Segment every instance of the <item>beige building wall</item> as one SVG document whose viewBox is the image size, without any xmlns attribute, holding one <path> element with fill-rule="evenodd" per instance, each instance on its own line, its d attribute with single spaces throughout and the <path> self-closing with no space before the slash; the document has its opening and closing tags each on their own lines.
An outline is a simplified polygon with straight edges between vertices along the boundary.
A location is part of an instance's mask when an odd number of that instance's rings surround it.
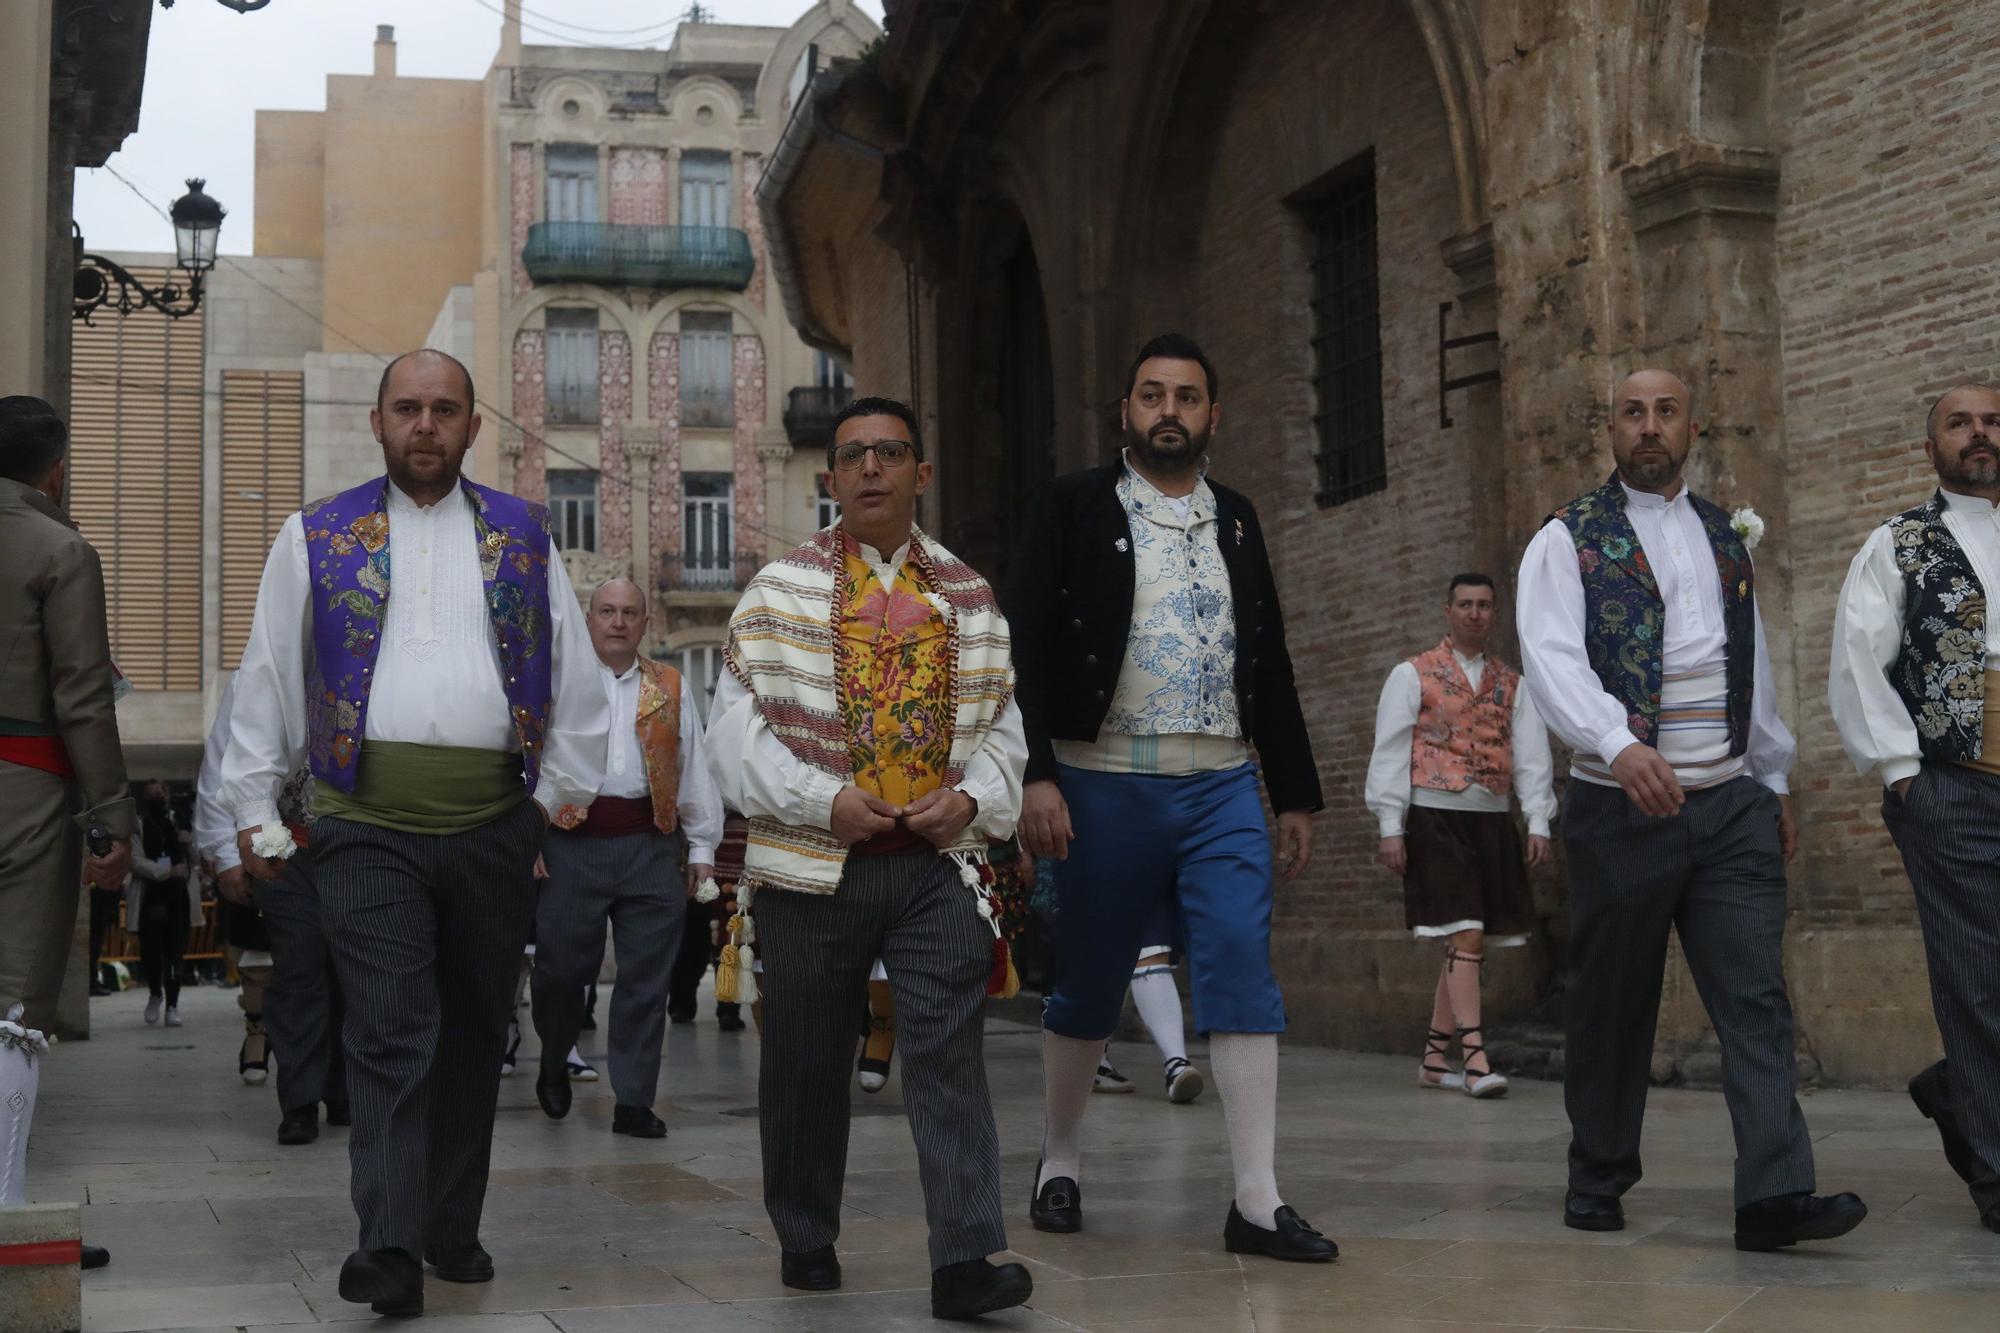
<svg viewBox="0 0 2000 1333">
<path fill-rule="evenodd" d="M 51 0 L 16 0 L 0 8 L 0 122 L 9 128 L 0 140 L 0 234 L 11 239 L 0 251 L 0 393 L 43 395 L 46 342 L 44 299 L 48 261 L 49 144 Z"/>
<path fill-rule="evenodd" d="M 255 255 L 318 259 L 323 255 L 325 216 L 325 113 L 316 111 L 258 110 L 255 121 L 255 215 L 253 248 Z"/>
</svg>

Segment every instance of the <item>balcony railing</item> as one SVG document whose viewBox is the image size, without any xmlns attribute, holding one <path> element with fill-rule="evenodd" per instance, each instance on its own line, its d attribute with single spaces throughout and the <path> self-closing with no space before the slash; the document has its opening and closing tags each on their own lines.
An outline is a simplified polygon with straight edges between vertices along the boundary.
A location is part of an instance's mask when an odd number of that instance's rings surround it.
<svg viewBox="0 0 2000 1333">
<path fill-rule="evenodd" d="M 764 554 L 758 551 L 740 551 L 732 554 L 705 552 L 690 556 L 685 553 L 669 554 L 662 559 L 661 585 L 664 589 L 687 591 L 734 591 L 742 589 L 766 562 Z"/>
<path fill-rule="evenodd" d="M 783 423 L 789 439 L 794 446 L 823 449 L 830 443 L 834 417 L 853 400 L 852 386 L 803 386 L 790 389 L 783 415 Z"/>
<path fill-rule="evenodd" d="M 522 255 L 523 266 L 534 284 L 573 282 L 653 288 L 717 287 L 740 291 L 749 285 L 755 266 L 747 234 L 736 228 L 714 227 L 620 225 L 579 222 L 542 222 L 531 225 Z"/>
</svg>

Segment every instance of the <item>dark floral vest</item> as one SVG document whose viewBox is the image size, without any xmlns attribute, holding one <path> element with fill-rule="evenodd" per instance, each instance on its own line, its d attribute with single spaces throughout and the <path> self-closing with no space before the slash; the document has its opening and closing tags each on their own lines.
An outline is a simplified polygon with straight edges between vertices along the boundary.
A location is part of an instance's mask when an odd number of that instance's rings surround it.
<svg viewBox="0 0 2000 1333">
<path fill-rule="evenodd" d="M 1927 759 L 1954 762 L 1981 758 L 1985 688 L 1987 603 L 1984 591 L 1967 555 L 1944 522 L 1944 498 L 1934 493 L 1930 500 L 1887 521 L 1892 536 L 1894 557 L 1904 581 L 1905 595 L 1901 651 L 1888 673 L 1918 732 L 1920 753 Z"/>
<path fill-rule="evenodd" d="M 346 793 L 355 790 L 357 760 L 390 589 L 390 552 L 386 478 L 379 478 L 302 508 L 311 583 L 312 657 L 307 684 L 308 762 L 314 777 Z M 550 539 L 546 507 L 461 479 L 472 504 L 486 601 L 504 673 L 503 689 L 522 748 L 525 784 L 535 787 L 552 694 L 552 654 L 548 583 Z"/>
<path fill-rule="evenodd" d="M 1626 706 L 1631 733 L 1642 743 L 1656 744 L 1663 678 L 1665 607 L 1656 578 L 1626 511 L 1627 497 L 1615 474 L 1604 486 L 1575 500 L 1550 515 L 1568 528 L 1574 543 L 1585 594 L 1585 646 L 1590 664 L 1607 692 Z M 1726 708 L 1732 757 L 1747 752 L 1754 679 L 1755 641 L 1754 576 L 1750 556 L 1721 507 L 1690 493 L 1690 500 L 1707 533 L 1720 579 L 1726 639 Z"/>
</svg>

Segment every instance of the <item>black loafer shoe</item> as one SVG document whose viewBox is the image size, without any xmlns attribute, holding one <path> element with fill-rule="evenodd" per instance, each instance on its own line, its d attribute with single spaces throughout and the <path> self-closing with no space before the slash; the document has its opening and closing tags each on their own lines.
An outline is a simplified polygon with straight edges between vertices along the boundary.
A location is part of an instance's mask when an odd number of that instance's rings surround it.
<svg viewBox="0 0 2000 1333">
<path fill-rule="evenodd" d="M 318 1109 L 316 1105 L 309 1105 L 285 1113 L 277 1132 L 277 1142 L 283 1146 L 298 1146 L 313 1143 L 319 1136 L 319 1124 Z"/>
<path fill-rule="evenodd" d="M 1564 1224 L 1573 1229 L 1588 1231 L 1620 1231 L 1625 1226 L 1621 1201 L 1615 1196 L 1584 1193 L 1572 1189 L 1566 1193 L 1563 1218 Z"/>
<path fill-rule="evenodd" d="M 1907 1091 L 1920 1113 L 1933 1121 L 1938 1131 L 1948 1163 L 1959 1177 L 1970 1184 L 1983 1174 L 1981 1159 L 1960 1126 L 1951 1101 L 1946 1062 L 1941 1060 L 1909 1080 Z"/>
<path fill-rule="evenodd" d="M 87 1270 L 102 1268 L 108 1265 L 111 1259 L 108 1251 L 104 1247 L 82 1244 L 80 1256 L 80 1269 Z"/>
<path fill-rule="evenodd" d="M 1030 1218 L 1035 1229 L 1046 1232 L 1063 1234 L 1079 1232 L 1082 1228 L 1079 1185 L 1074 1178 L 1058 1175 L 1042 1182 L 1031 1199 Z M 1041 1167 L 1038 1162 L 1036 1177 L 1040 1178 Z"/>
<path fill-rule="evenodd" d="M 494 1275 L 493 1259 L 478 1243 L 461 1246 L 432 1246 L 425 1250 L 424 1261 L 434 1269 L 439 1278 L 456 1283 L 481 1283 L 491 1281 Z"/>
<path fill-rule="evenodd" d="M 1743 1251 L 1767 1251 L 1789 1246 L 1801 1241 L 1833 1239 L 1854 1229 L 1868 1215 L 1865 1203 L 1854 1193 L 1820 1196 L 1800 1193 L 1772 1197 L 1735 1211 L 1735 1246 Z"/>
<path fill-rule="evenodd" d="M 349 1103 L 344 1100 L 329 1100 L 324 1103 L 324 1123 L 330 1126 L 345 1127 L 351 1125 L 351 1112 Z"/>
<path fill-rule="evenodd" d="M 1983 1212 L 1981 1218 L 1982 1224 L 1990 1231 L 2000 1233 L 2000 1204 L 1996 1204 Z"/>
<path fill-rule="evenodd" d="M 812 1291 L 825 1291 L 839 1288 L 842 1280 L 840 1265 L 833 1246 L 829 1244 L 813 1251 L 799 1253 L 783 1251 L 781 1259 L 781 1280 L 784 1285 L 796 1289 Z"/>
<path fill-rule="evenodd" d="M 719 1012 L 717 1016 L 718 1029 L 722 1032 L 733 1033 L 744 1031 L 746 1026 L 739 1012 Z"/>
<path fill-rule="evenodd" d="M 614 1110 L 612 1132 L 641 1138 L 658 1139 L 666 1137 L 667 1129 L 663 1122 L 650 1108 L 633 1106 L 617 1105 Z"/>
<path fill-rule="evenodd" d="M 982 1258 L 948 1265 L 934 1270 L 932 1286 L 932 1313 L 936 1319 L 969 1319 L 987 1313 L 1021 1305 L 1032 1295 L 1033 1283 L 1028 1270 L 1022 1264 L 1010 1263 L 997 1266 Z"/>
<path fill-rule="evenodd" d="M 536 1097 L 541 1108 L 549 1118 L 559 1120 L 566 1116 L 572 1106 L 572 1093 L 566 1067 L 559 1063 L 552 1074 L 546 1067 L 539 1070 L 535 1086 Z"/>
<path fill-rule="evenodd" d="M 1275 1212 L 1276 1229 L 1268 1230 L 1247 1222 L 1232 1201 L 1224 1229 L 1225 1248 L 1231 1253 L 1260 1255 L 1293 1262 L 1328 1262 L 1338 1257 L 1337 1244 L 1310 1226 L 1289 1205 L 1281 1206 Z"/>
<path fill-rule="evenodd" d="M 337 1291 L 343 1300 L 359 1304 L 368 1304 L 377 1315 L 416 1316 L 423 1312 L 423 1270 L 419 1263 L 400 1249 L 356 1250 L 342 1264 Z"/>
</svg>

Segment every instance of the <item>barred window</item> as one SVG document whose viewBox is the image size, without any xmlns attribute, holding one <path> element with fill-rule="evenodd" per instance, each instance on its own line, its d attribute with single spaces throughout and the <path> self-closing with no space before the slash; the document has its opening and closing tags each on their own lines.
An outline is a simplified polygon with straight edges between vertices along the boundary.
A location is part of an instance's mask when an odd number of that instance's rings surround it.
<svg viewBox="0 0 2000 1333">
<path fill-rule="evenodd" d="M 683 526 L 682 577 L 683 587 L 732 587 L 735 576 L 732 535 L 733 519 L 733 478 L 732 474 L 690 472 L 683 475 Z"/>
<path fill-rule="evenodd" d="M 838 521 L 840 511 L 837 499 L 830 494 L 823 479 L 816 482 L 816 514 L 817 526 L 822 529 L 830 526 Z"/>
<path fill-rule="evenodd" d="M 1312 253 L 1312 344 L 1314 357 L 1315 423 L 1318 447 L 1318 505 L 1328 508 L 1386 488 L 1386 466 L 1382 395 L 1374 165 L 1371 151 L 1344 165 L 1298 200 L 1310 230 Z"/>
<path fill-rule="evenodd" d="M 598 479 L 595 472 L 582 469 L 549 469 L 547 476 L 552 532 L 557 546 L 564 551 L 595 552 L 597 544 Z"/>
</svg>

